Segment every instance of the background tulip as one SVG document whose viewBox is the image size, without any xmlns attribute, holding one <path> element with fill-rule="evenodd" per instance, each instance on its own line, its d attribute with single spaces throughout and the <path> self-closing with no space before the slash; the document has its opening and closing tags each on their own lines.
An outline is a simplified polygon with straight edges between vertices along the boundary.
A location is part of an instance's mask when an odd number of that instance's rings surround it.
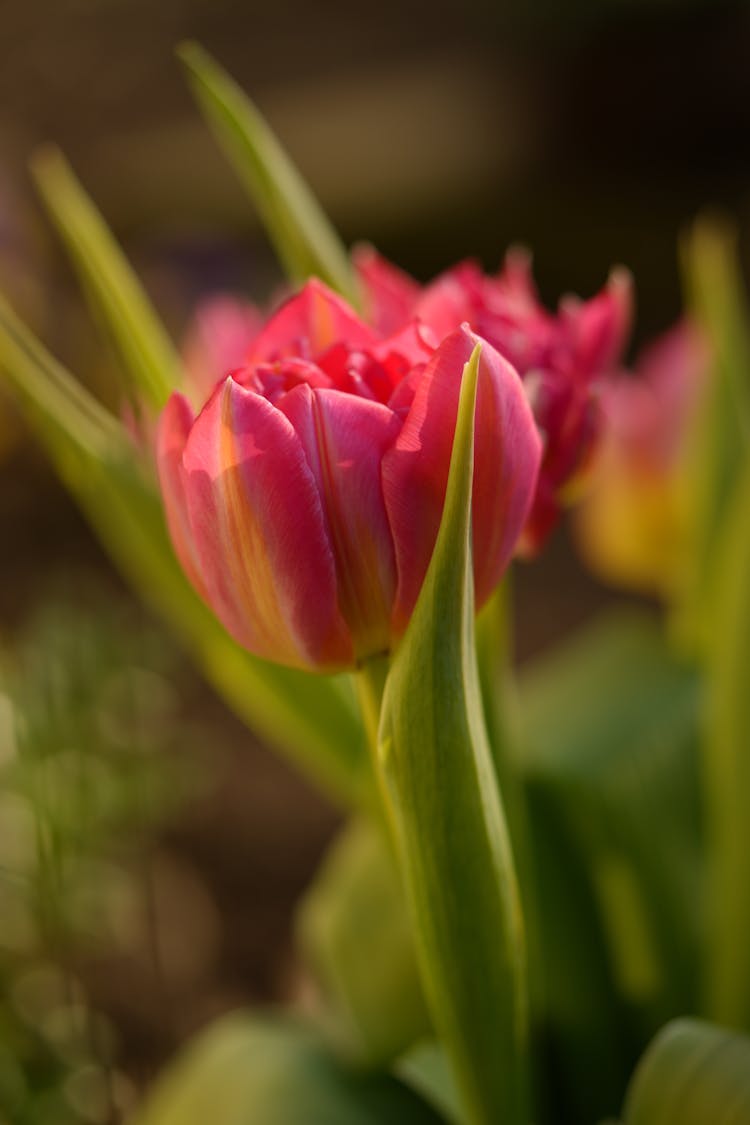
<svg viewBox="0 0 750 1125">
<path fill-rule="evenodd" d="M 231 633 L 253 653 L 288 665 L 325 670 L 352 665 L 389 649 L 407 623 L 429 563 L 442 513 L 462 374 L 478 338 L 464 325 L 436 346 L 432 336 L 414 324 L 386 341 L 320 282 L 312 281 L 280 308 L 252 342 L 248 365 L 221 381 L 196 419 L 185 397 L 173 394 L 161 420 L 158 443 L 160 478 L 173 543 L 188 576 Z M 484 343 L 479 373 L 473 510 L 475 579 L 478 605 L 488 597 L 510 559 L 533 498 L 542 445 L 518 374 L 493 348 Z"/>
<path fill-rule="evenodd" d="M 604 289 L 590 301 L 566 296 L 554 315 L 542 306 L 532 279 L 529 255 L 519 249 L 511 250 L 497 276 L 486 276 L 474 262 L 462 262 L 420 289 L 413 280 L 367 247 L 355 251 L 355 263 L 370 320 L 392 331 L 406 319 L 415 317 L 441 338 L 465 322 L 514 366 L 525 382 L 538 425 L 544 437 L 544 450 L 535 499 L 520 544 L 526 554 L 537 551 L 554 525 L 574 485 L 588 465 L 599 438 L 602 422 L 597 389 L 602 378 L 618 367 L 630 327 L 632 298 L 630 276 L 625 270 L 614 271 Z"/>
<path fill-rule="evenodd" d="M 684 320 L 649 346 L 639 358 L 633 375 L 623 374 L 609 381 L 602 391 L 602 406 L 606 419 L 601 454 L 586 497 L 577 518 L 578 538 L 589 565 L 606 580 L 647 593 L 669 593 L 680 578 L 685 562 L 689 511 L 687 472 L 695 416 L 709 369 L 710 357 L 707 341 L 694 324 Z"/>
<path fill-rule="evenodd" d="M 189 388 L 199 401 L 204 401 L 215 385 L 217 378 L 240 365 L 263 324 L 262 314 L 255 305 L 229 294 L 217 294 L 200 302 L 195 311 L 184 338 L 181 353 Z"/>
</svg>

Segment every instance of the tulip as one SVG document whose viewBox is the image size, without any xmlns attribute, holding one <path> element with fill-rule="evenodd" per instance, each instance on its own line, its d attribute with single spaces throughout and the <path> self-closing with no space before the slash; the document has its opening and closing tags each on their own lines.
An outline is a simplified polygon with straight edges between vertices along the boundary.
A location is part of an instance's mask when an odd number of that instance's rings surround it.
<svg viewBox="0 0 750 1125">
<path fill-rule="evenodd" d="M 251 344 L 246 365 L 221 380 L 196 418 L 186 398 L 173 394 L 160 421 L 157 454 L 162 491 L 173 545 L 191 581 L 234 637 L 256 655 L 292 666 L 328 671 L 357 665 L 392 648 L 406 627 L 427 570 L 442 514 L 463 368 L 478 341 L 466 325 L 453 330 L 439 345 L 427 330 L 414 323 L 385 341 L 322 283 L 313 280 L 277 311 Z M 541 451 L 540 439 L 518 374 L 490 345 L 482 344 L 476 422 L 473 510 L 474 565 L 477 605 L 486 601 L 507 566 L 533 499 Z"/>
<path fill-rule="evenodd" d="M 643 593 L 668 594 L 680 581 L 687 545 L 690 504 L 688 470 L 691 435 L 709 367 L 709 349 L 703 336 L 694 324 L 684 320 L 649 346 L 638 360 L 633 374 L 622 373 L 609 381 L 602 390 L 602 408 L 606 421 L 602 448 L 587 496 L 579 511 L 576 526 L 581 549 L 592 569 L 606 580 Z"/>
<path fill-rule="evenodd" d="M 191 393 L 199 401 L 203 401 L 214 387 L 218 377 L 241 365 L 249 348 L 263 325 L 262 315 L 255 305 L 228 294 L 217 294 L 200 302 L 197 307 L 186 332 L 181 351 L 184 370 Z"/>
<path fill-rule="evenodd" d="M 542 307 L 532 280 L 529 256 L 520 250 L 511 250 L 499 275 L 487 277 L 473 262 L 464 262 L 445 272 L 423 289 L 368 247 L 355 251 L 354 260 L 370 320 L 392 331 L 410 318 L 417 318 L 441 338 L 465 322 L 516 368 L 526 385 L 538 425 L 544 437 L 544 450 L 536 496 L 519 545 L 526 554 L 538 551 L 591 462 L 601 432 L 602 417 L 598 402 L 598 387 L 602 379 L 618 366 L 631 320 L 631 282 L 625 270 L 614 271 L 605 289 L 588 302 L 571 297 L 562 300 L 555 316 Z"/>
</svg>

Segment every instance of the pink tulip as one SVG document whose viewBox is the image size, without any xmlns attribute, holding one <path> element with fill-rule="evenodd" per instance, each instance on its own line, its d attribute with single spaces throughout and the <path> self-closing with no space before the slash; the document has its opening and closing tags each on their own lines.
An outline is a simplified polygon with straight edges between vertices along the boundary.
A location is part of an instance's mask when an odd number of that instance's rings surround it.
<svg viewBox="0 0 750 1125">
<path fill-rule="evenodd" d="M 172 395 L 159 424 L 158 457 L 161 483 L 173 544 L 190 579 L 233 636 L 256 655 L 299 668 L 327 670 L 350 666 L 391 648 L 406 627 L 429 563 L 442 513 L 462 372 L 478 339 L 465 325 L 456 329 L 437 346 L 429 331 L 413 323 L 386 341 L 320 282 L 312 281 L 279 309 L 252 343 L 247 366 L 221 380 L 197 418 L 184 396 Z M 476 418 L 473 518 L 474 565 L 477 605 L 487 599 L 510 559 L 533 497 L 541 452 L 540 439 L 517 373 L 490 345 L 482 345 Z"/>
<path fill-rule="evenodd" d="M 242 364 L 247 351 L 263 325 L 263 315 L 253 304 L 228 294 L 217 294 L 200 302 L 188 327 L 182 347 L 182 358 L 189 389 L 198 401 L 203 401 L 214 387 L 218 378 Z"/>
<path fill-rule="evenodd" d="M 670 594 L 681 582 L 688 548 L 693 488 L 690 467 L 691 444 L 696 418 L 710 372 L 710 350 L 704 336 L 694 324 L 682 320 L 640 354 L 633 374 L 619 373 L 602 387 L 602 408 L 606 418 L 602 447 L 587 495 L 579 511 L 576 526 L 581 549 L 591 567 L 605 580 L 640 592 Z"/>
<path fill-rule="evenodd" d="M 368 248 L 356 251 L 354 259 L 370 320 L 393 331 L 399 324 L 415 317 L 441 338 L 465 322 L 514 366 L 524 380 L 545 443 L 536 496 L 520 543 L 525 552 L 536 552 L 554 525 L 573 486 L 588 465 L 599 438 L 602 421 L 598 401 L 599 381 L 619 365 L 631 320 L 631 283 L 626 271 L 615 271 L 603 291 L 587 302 L 570 297 L 563 300 L 554 316 L 541 305 L 532 279 L 529 256 L 520 250 L 511 251 L 500 274 L 488 277 L 472 262 L 460 263 L 420 290 L 411 279 Z"/>
</svg>

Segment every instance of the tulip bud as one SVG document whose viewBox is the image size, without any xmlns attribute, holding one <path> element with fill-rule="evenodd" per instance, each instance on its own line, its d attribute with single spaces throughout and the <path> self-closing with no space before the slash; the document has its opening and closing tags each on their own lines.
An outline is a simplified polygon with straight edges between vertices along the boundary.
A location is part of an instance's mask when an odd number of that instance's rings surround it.
<svg viewBox="0 0 750 1125">
<path fill-rule="evenodd" d="M 390 340 L 381 340 L 343 301 L 315 280 L 276 312 L 252 343 L 247 365 L 222 380 L 196 418 L 184 396 L 172 395 L 160 422 L 158 444 L 160 480 L 173 544 L 191 581 L 237 640 L 256 655 L 288 665 L 325 671 L 354 665 L 390 649 L 403 632 L 420 591 L 438 532 L 445 494 L 462 373 L 478 339 L 463 325 L 436 346 L 429 333 L 412 324 Z M 517 373 L 491 346 L 482 345 L 476 423 L 473 514 L 475 579 L 478 605 L 488 598 L 510 559 L 533 498 L 541 451 L 539 436 Z"/>
</svg>

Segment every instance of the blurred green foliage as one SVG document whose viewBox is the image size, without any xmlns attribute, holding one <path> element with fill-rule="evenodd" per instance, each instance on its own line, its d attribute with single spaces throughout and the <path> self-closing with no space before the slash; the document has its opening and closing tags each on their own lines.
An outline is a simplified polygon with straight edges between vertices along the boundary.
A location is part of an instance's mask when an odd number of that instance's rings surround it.
<svg viewBox="0 0 750 1125">
<path fill-rule="evenodd" d="M 134 904 L 148 892 L 136 861 L 149 832 L 183 804 L 200 779 L 180 724 L 177 698 L 168 677 L 172 660 L 170 646 L 110 604 L 82 608 L 55 602 L 40 610 L 16 643 L 4 650 L 0 671 L 0 1067 L 0 1120 L 11 1125 L 90 1125 L 115 1121 L 134 1095 L 131 1084 L 117 1068 L 117 1034 L 109 1019 L 92 1007 L 76 965 L 85 952 L 111 946 Z"/>
</svg>

